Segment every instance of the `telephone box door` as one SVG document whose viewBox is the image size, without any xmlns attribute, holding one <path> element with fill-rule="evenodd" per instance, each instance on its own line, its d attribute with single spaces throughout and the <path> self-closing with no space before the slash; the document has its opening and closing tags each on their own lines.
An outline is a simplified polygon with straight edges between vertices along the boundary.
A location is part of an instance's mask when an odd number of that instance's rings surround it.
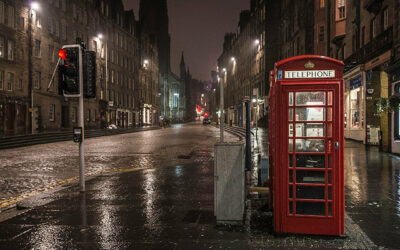
<svg viewBox="0 0 400 250">
<path fill-rule="evenodd" d="M 336 235 L 343 234 L 342 227 L 340 203 L 343 181 L 340 174 L 343 169 L 340 159 L 343 148 L 340 129 L 341 116 L 340 105 L 339 84 L 322 84 L 304 85 L 300 84 L 283 86 L 283 94 L 284 110 L 281 123 L 287 126 L 282 137 L 285 141 L 283 148 L 286 155 L 282 160 L 283 166 L 281 183 L 285 186 L 281 188 L 286 198 L 281 200 L 286 204 L 281 204 L 285 211 L 282 216 L 282 228 L 284 232 L 317 234 Z"/>
</svg>

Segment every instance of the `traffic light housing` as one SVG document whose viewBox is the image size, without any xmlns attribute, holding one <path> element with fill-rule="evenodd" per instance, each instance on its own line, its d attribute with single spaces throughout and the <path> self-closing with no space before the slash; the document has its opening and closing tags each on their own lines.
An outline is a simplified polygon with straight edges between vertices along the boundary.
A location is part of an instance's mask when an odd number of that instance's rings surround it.
<svg viewBox="0 0 400 250">
<path fill-rule="evenodd" d="M 96 96 L 96 52 L 92 51 L 86 51 L 84 55 L 84 74 L 83 79 L 84 77 L 84 83 L 83 87 L 84 95 L 85 98 L 95 98 Z"/>
<path fill-rule="evenodd" d="M 59 78 L 59 86 L 58 90 L 60 95 L 80 95 L 80 79 L 79 74 L 80 58 L 79 54 L 80 46 L 78 45 L 74 47 L 68 47 L 64 46 L 59 52 L 59 57 L 63 60 L 61 60 L 58 68 Z"/>
</svg>

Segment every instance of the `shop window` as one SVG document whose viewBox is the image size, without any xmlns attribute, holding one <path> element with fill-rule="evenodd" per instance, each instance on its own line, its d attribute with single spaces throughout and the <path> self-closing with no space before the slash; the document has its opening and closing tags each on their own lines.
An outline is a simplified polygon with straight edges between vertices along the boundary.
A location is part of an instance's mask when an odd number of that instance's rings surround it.
<svg viewBox="0 0 400 250">
<path fill-rule="evenodd" d="M 360 88 L 358 88 L 350 91 L 350 99 L 351 119 L 351 128 L 359 128 L 361 127 L 360 118 L 360 109 L 361 93 Z"/>
<path fill-rule="evenodd" d="M 398 110 L 397 110 L 394 115 L 394 139 L 396 140 L 400 140 L 400 111 Z M 399 95 L 400 93 L 400 83 L 397 83 L 394 87 L 394 94 Z"/>
<path fill-rule="evenodd" d="M 0 90 L 3 90 L 4 82 L 4 71 L 2 70 L 0 70 Z"/>
</svg>

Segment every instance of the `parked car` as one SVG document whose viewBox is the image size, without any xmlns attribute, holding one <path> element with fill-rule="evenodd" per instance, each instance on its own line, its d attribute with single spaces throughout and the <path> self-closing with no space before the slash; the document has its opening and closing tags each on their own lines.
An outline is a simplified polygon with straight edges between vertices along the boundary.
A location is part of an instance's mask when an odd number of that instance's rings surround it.
<svg viewBox="0 0 400 250">
<path fill-rule="evenodd" d="M 207 125 L 211 124 L 211 120 L 208 118 L 204 118 L 203 121 L 203 125 Z"/>
<path fill-rule="evenodd" d="M 118 129 L 118 128 L 115 124 L 111 124 L 106 128 L 109 129 Z"/>
</svg>

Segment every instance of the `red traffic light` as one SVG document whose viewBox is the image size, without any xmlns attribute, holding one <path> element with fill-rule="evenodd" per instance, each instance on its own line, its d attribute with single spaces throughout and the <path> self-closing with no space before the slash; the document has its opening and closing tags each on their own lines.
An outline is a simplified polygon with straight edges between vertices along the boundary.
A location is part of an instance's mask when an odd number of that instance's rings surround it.
<svg viewBox="0 0 400 250">
<path fill-rule="evenodd" d="M 60 49 L 62 50 L 59 50 L 58 56 L 62 59 L 66 61 L 68 60 L 67 55 L 67 53 L 65 49 Z"/>
</svg>

